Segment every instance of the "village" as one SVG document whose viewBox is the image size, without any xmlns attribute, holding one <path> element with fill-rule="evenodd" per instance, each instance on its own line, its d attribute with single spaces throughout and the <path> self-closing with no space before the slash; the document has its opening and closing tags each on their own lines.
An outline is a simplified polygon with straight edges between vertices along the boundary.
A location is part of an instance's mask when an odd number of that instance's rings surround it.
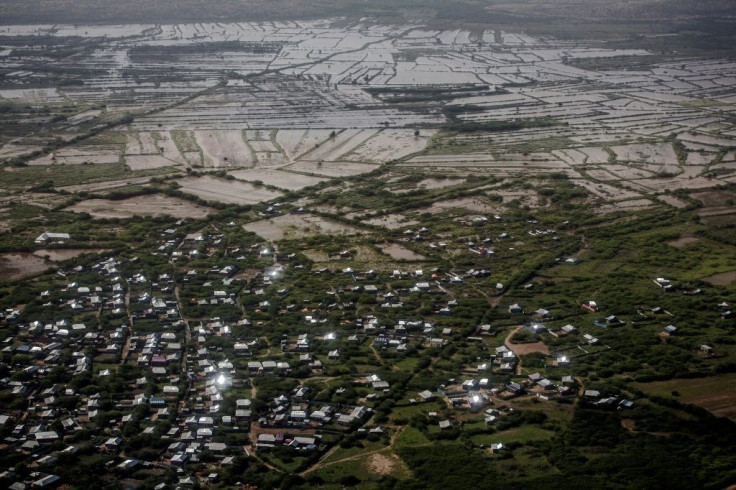
<svg viewBox="0 0 736 490">
<path fill-rule="evenodd" d="M 435 236 L 427 227 L 398 233 L 399 240 L 423 253 L 447 253 L 447 247 L 465 246 L 463 254 L 487 266 L 460 270 L 440 265 L 429 269 L 355 270 L 350 249 L 329 256 L 325 267 L 308 263 L 300 252 L 282 253 L 276 245 L 250 233 L 250 240 L 233 242 L 227 231 L 216 232 L 214 223 L 190 233 L 193 224 L 181 219 L 134 252 L 136 256 L 85 255 L 36 284 L 31 302 L 5 310 L 2 325 L 14 333 L 3 340 L 2 356 L 13 374 L 3 379 L 5 450 L 17 453 L 32 472 L 21 479 L 11 469 L 0 474 L 10 488 L 45 487 L 60 484 L 60 477 L 48 471 L 69 455 L 104 455 L 105 472 L 129 480 L 164 474 L 173 485 L 183 487 L 228 481 L 227 468 L 246 457 L 278 469 L 285 459 L 302 458 L 301 471 L 307 473 L 352 437 L 386 440 L 404 430 L 401 413 L 412 413 L 424 431 L 437 437 L 471 424 L 503 428 L 530 404 L 584 403 L 602 410 L 629 410 L 637 403 L 620 393 L 588 389 L 574 368 L 578 358 L 590 358 L 613 349 L 597 338 L 606 331 L 621 332 L 632 327 L 591 300 L 580 302 L 573 324 L 556 321 L 555 314 L 533 300 L 534 281 L 517 287 L 530 299 L 508 304 L 507 287 L 494 278 L 494 251 L 522 229 L 537 243 L 559 243 L 558 232 L 529 219 L 512 225 L 499 215 L 459 221 L 456 225 L 477 233 L 492 225 L 503 232 L 478 244 Z M 463 309 L 468 289 L 483 289 L 491 296 L 496 321 L 477 325 Z M 639 317 L 662 315 L 658 335 L 663 342 L 679 333 L 667 318 L 677 315 L 657 307 Z M 62 246 L 74 237 L 67 233 L 45 232 L 34 241 L 38 247 Z M 651 288 L 665 294 L 681 294 L 670 280 L 658 277 Z M 578 268 L 582 260 L 564 255 L 553 260 L 553 268 Z M 498 455 L 507 448 L 502 439 L 478 446 Z M 422 378 L 431 364 L 453 375 Z M 702 344 L 698 356 L 715 357 L 713 347 Z M 723 302 L 721 318 L 732 317 Z"/>
</svg>

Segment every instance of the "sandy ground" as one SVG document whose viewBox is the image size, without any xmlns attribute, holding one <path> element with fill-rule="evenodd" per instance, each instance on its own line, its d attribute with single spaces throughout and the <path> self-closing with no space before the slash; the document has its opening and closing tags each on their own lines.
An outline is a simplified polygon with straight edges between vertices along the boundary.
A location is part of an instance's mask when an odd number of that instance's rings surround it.
<svg viewBox="0 0 736 490">
<path fill-rule="evenodd" d="M 96 218 L 128 218 L 135 215 L 142 216 L 155 216 L 168 215 L 180 218 L 193 218 L 197 219 L 206 217 L 211 213 L 212 209 L 200 206 L 182 199 L 175 198 L 156 194 L 140 196 L 124 200 L 91 199 L 83 201 L 66 209 L 75 212 L 85 212 Z"/>
<path fill-rule="evenodd" d="M 397 461 L 390 457 L 380 453 L 375 453 L 367 459 L 366 463 L 371 473 L 382 475 L 387 475 L 392 473 L 396 467 Z"/>
<path fill-rule="evenodd" d="M 32 166 L 43 165 L 77 165 L 87 163 L 118 163 L 120 156 L 120 148 L 102 146 L 98 147 L 94 146 L 84 146 L 78 145 L 72 147 L 64 148 L 54 153 L 45 155 L 37 158 L 27 164 Z"/>
</svg>

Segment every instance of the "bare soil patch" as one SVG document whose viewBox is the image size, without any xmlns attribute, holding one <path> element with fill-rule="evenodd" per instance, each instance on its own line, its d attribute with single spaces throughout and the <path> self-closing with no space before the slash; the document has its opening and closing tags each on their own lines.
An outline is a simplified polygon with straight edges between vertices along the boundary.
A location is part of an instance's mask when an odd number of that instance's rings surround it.
<svg viewBox="0 0 736 490">
<path fill-rule="evenodd" d="M 0 255 L 0 281 L 10 281 L 36 275 L 48 269 L 51 265 L 42 258 L 30 253 L 6 253 Z"/>
<path fill-rule="evenodd" d="M 323 161 L 324 162 L 301 161 L 287 167 L 288 170 L 310 174 L 329 177 L 341 177 L 352 176 L 367 173 L 377 168 L 376 165 L 353 162 Z"/>
<path fill-rule="evenodd" d="M 495 207 L 490 205 L 480 199 L 471 197 L 461 198 L 436 202 L 432 206 L 425 210 L 421 210 L 421 212 L 428 212 L 434 214 L 455 208 L 462 208 L 471 211 L 481 213 L 494 213 L 500 211 Z"/>
<path fill-rule="evenodd" d="M 713 285 L 723 286 L 727 286 L 735 282 L 736 282 L 736 271 L 731 271 L 727 272 L 710 275 L 701 279 Z"/>
<path fill-rule="evenodd" d="M 675 240 L 666 243 L 670 245 L 680 249 L 684 248 L 688 245 L 699 242 L 701 240 L 696 237 L 682 237 Z"/>
<path fill-rule="evenodd" d="M 247 231 L 253 232 L 268 240 L 278 240 L 288 237 L 297 237 L 312 236 L 320 234 L 360 234 L 361 230 L 341 223 L 310 214 L 304 214 L 292 215 L 290 214 L 246 224 L 244 227 Z"/>
<path fill-rule="evenodd" d="M 371 473 L 381 475 L 387 475 L 393 473 L 396 467 L 397 463 L 395 460 L 390 457 L 380 453 L 375 453 L 367 459 L 366 464 Z"/>
<path fill-rule="evenodd" d="M 674 207 L 681 209 L 687 207 L 688 203 L 676 197 L 672 196 L 659 196 L 659 200 Z"/>
<path fill-rule="evenodd" d="M 125 162 L 131 170 L 135 171 L 159 168 L 168 166 L 179 165 L 179 163 L 170 160 L 160 155 L 125 155 Z"/>
<path fill-rule="evenodd" d="M 66 209 L 75 212 L 85 212 L 96 218 L 128 218 L 135 215 L 142 216 L 157 216 L 168 215 L 180 218 L 193 218 L 198 219 L 206 217 L 212 212 L 211 208 L 200 206 L 182 199 L 157 194 L 155 195 L 145 195 L 123 200 L 91 199 L 76 204 Z"/>
<path fill-rule="evenodd" d="M 425 257 L 410 250 L 398 244 L 392 243 L 384 243 L 378 247 L 385 253 L 398 260 L 408 260 L 412 261 L 417 260 L 424 260 Z"/>
<path fill-rule="evenodd" d="M 51 260 L 56 261 L 62 261 L 77 257 L 81 255 L 87 254 L 107 252 L 110 249 L 40 249 L 33 252 L 34 255 L 42 258 L 47 257 Z"/>
<path fill-rule="evenodd" d="M 419 222 L 400 214 L 393 214 L 369 219 L 364 222 L 376 226 L 381 226 L 391 230 L 413 226 Z"/>
<path fill-rule="evenodd" d="M 86 146 L 78 145 L 73 147 L 63 148 L 54 153 L 50 153 L 32 160 L 28 164 L 32 166 L 57 164 L 60 165 L 77 165 L 87 163 L 118 163 L 120 156 L 120 149 L 115 147 L 95 146 Z"/>
<path fill-rule="evenodd" d="M 528 343 L 518 344 L 510 343 L 509 347 L 517 356 L 521 356 L 527 354 L 534 353 L 538 353 L 549 354 L 549 347 L 542 342 L 536 342 L 534 343 Z"/>
<path fill-rule="evenodd" d="M 422 150 L 426 147 L 430 137 L 436 133 L 436 130 L 423 130 L 419 136 L 414 136 L 414 131 L 410 129 L 390 129 L 381 131 L 350 152 L 346 157 L 348 160 L 367 161 L 381 163 L 394 159 L 399 159 Z"/>
</svg>

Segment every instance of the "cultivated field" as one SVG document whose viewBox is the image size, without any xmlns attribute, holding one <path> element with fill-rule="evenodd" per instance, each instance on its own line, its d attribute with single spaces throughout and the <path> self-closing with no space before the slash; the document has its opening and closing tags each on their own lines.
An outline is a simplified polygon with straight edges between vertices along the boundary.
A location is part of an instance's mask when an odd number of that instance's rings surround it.
<svg viewBox="0 0 736 490">
<path fill-rule="evenodd" d="M 85 212 L 96 218 L 128 218 L 132 216 L 158 216 L 167 215 L 180 218 L 191 218 L 198 219 L 203 218 L 210 214 L 212 210 L 203 206 L 199 206 L 184 200 L 161 195 L 145 195 L 122 200 L 89 199 L 71 206 L 66 210 L 77 212 Z"/>
<path fill-rule="evenodd" d="M 736 374 L 725 374 L 702 379 L 687 379 L 645 383 L 635 383 L 636 387 L 647 393 L 650 393 L 665 397 L 672 398 L 684 403 L 689 403 L 701 406 L 717 416 L 730 418 L 736 422 L 736 392 L 732 389 L 736 381 Z M 671 396 L 673 391 L 677 391 L 680 395 L 676 397 Z"/>
<path fill-rule="evenodd" d="M 260 202 L 272 200 L 280 196 L 280 193 L 273 191 L 244 182 L 225 180 L 210 176 L 204 176 L 200 177 L 189 177 L 178 180 L 177 182 L 183 192 L 194 195 L 206 201 L 218 201 L 231 204 L 252 204 Z"/>
</svg>

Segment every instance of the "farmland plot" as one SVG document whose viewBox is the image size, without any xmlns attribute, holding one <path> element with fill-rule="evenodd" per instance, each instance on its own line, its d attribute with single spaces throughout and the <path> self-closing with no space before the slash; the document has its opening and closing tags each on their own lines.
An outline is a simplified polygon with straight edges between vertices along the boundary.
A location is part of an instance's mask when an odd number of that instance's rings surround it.
<svg viewBox="0 0 736 490">
<path fill-rule="evenodd" d="M 160 155 L 125 155 L 125 162 L 131 170 L 135 171 L 165 167 L 175 165 L 179 165 L 179 163 L 168 159 Z"/>
<path fill-rule="evenodd" d="M 345 155 L 345 160 L 383 163 L 390 160 L 396 160 L 421 151 L 425 148 L 429 140 L 436 132 L 436 130 L 422 130 L 418 136 L 414 136 L 414 131 L 409 129 L 394 129 L 380 131 Z"/>
<path fill-rule="evenodd" d="M 187 177 L 177 181 L 182 191 L 186 193 L 192 194 L 204 200 L 220 202 L 228 204 L 239 204 L 243 205 L 256 203 L 271 200 L 281 196 L 281 193 L 276 192 L 244 182 L 232 181 L 217 178 L 210 176 L 204 176 L 200 177 Z"/>
<path fill-rule="evenodd" d="M 267 240 L 279 240 L 287 237 L 291 238 L 317 235 L 324 234 L 330 235 L 341 234 L 353 235 L 362 233 L 362 231 L 354 227 L 314 215 L 310 214 L 288 214 L 243 225 L 246 230 L 257 234 Z"/>
<path fill-rule="evenodd" d="M 337 161 L 327 162 L 322 162 L 302 161 L 283 168 L 292 172 L 311 174 L 326 177 L 344 177 L 357 175 L 369 172 L 376 169 L 376 165 L 352 162 L 341 162 Z"/>
<path fill-rule="evenodd" d="M 395 243 L 385 243 L 379 246 L 380 250 L 384 253 L 388 255 L 397 260 L 406 260 L 411 261 L 424 260 L 425 257 L 412 251 L 405 247 Z"/>
<path fill-rule="evenodd" d="M 168 215 L 180 218 L 193 218 L 198 219 L 206 217 L 211 213 L 212 209 L 194 204 L 185 200 L 156 194 L 139 196 L 134 198 L 121 200 L 89 199 L 76 204 L 66 209 L 67 211 L 80 212 L 85 212 L 96 218 L 128 218 L 134 216 L 159 216 Z"/>
<path fill-rule="evenodd" d="M 75 146 L 61 149 L 55 152 L 35 159 L 29 162 L 29 165 L 78 165 L 86 163 L 100 163 L 107 164 L 118 163 L 120 159 L 120 148 L 108 146 L 75 145 Z"/>
<path fill-rule="evenodd" d="M 245 142 L 241 131 L 233 130 L 209 131 L 193 131 L 198 145 L 203 149 L 205 165 L 211 167 L 225 167 L 252 166 L 256 160 L 251 150 Z"/>
<path fill-rule="evenodd" d="M 326 180 L 326 178 L 316 177 L 308 175 L 294 173 L 276 169 L 255 168 L 253 169 L 246 169 L 229 172 L 229 174 L 238 179 L 252 182 L 257 180 L 269 185 L 286 190 L 297 190 L 317 184 Z"/>
<path fill-rule="evenodd" d="M 640 162 L 656 164 L 677 164 L 677 157 L 670 142 L 663 144 L 643 144 L 616 146 L 612 148 L 616 155 L 617 159 L 621 161 Z"/>
<path fill-rule="evenodd" d="M 311 130 L 279 130 L 276 135 L 275 139 L 277 143 L 284 151 L 289 158 L 293 161 L 299 156 L 311 150 L 316 146 L 329 138 L 330 131 L 326 130 Z"/>
<path fill-rule="evenodd" d="M 381 226 L 390 230 L 400 229 L 413 226 L 419 223 L 416 219 L 399 214 L 393 214 L 372 218 L 365 220 L 366 223 L 376 226 Z"/>
<path fill-rule="evenodd" d="M 349 153 L 356 147 L 373 137 L 378 132 L 374 130 L 365 130 L 349 129 L 344 131 L 340 132 L 306 154 L 302 156 L 303 159 L 315 161 L 335 161 L 340 160 L 345 154 Z"/>
</svg>

